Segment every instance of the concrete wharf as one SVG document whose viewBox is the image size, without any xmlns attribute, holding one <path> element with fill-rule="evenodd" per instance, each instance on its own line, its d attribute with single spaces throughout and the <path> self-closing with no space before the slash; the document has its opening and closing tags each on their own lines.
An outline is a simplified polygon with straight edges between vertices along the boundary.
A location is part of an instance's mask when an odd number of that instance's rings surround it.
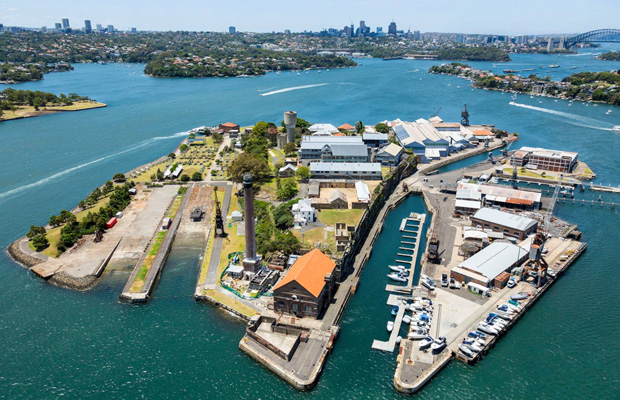
<svg viewBox="0 0 620 400">
<path fill-rule="evenodd" d="M 615 193 L 620 193 L 620 186 L 616 187 L 609 185 L 610 186 L 605 186 L 603 185 L 590 183 L 590 184 L 586 186 L 591 190 L 596 191 L 606 192 Z"/>
<path fill-rule="evenodd" d="M 186 194 L 182 200 L 176 213 L 176 217 L 173 220 L 163 240 L 155 258 L 144 279 L 145 279 L 142 289 L 138 292 L 131 292 L 130 289 L 138 274 L 151 246 L 149 246 L 135 266 L 120 296 L 120 300 L 126 300 L 132 303 L 146 303 L 151 294 L 155 284 L 166 261 L 182 218 L 181 216 L 195 186 L 189 186 Z M 156 236 L 158 231 L 156 231 L 150 243 L 152 243 Z M 170 208 L 174 204 L 175 198 L 171 203 Z M 162 215 L 162 221 L 167 214 Z"/>
</svg>

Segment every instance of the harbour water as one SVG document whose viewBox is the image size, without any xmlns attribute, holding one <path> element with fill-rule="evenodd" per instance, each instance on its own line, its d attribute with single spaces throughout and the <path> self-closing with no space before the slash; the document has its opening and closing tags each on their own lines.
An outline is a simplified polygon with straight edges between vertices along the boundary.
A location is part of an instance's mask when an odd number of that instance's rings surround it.
<svg viewBox="0 0 620 400">
<path fill-rule="evenodd" d="M 229 121 L 247 125 L 262 119 L 280 123 L 282 112 L 291 108 L 311 122 L 375 124 L 379 120 L 428 118 L 441 107 L 440 116 L 448 121 L 458 120 L 463 104 L 469 104 L 472 123 L 491 123 L 522 136 L 517 144 L 578 151 L 604 184 L 620 185 L 619 135 L 610 128 L 620 124 L 620 107 L 606 116 L 607 107 L 521 96 L 513 107 L 509 94 L 471 89 L 465 80 L 425 73 L 432 61 L 402 61 L 361 60 L 362 67 L 324 72 L 270 74 L 255 78 L 203 79 L 155 79 L 144 76 L 140 65 L 76 65 L 74 72 L 50 74 L 43 81 L 20 85 L 16 88 L 86 95 L 108 104 L 108 108 L 1 123 L 0 192 L 0 244 L 3 248 L 26 232 L 31 224 L 45 224 L 50 215 L 72 207 L 112 174 L 130 169 L 172 151 L 187 129 Z M 389 317 L 385 291 L 387 264 L 394 261 L 400 220 L 411 212 L 424 212 L 423 200 L 413 196 L 389 215 L 374 252 L 363 273 L 360 288 L 344 314 L 341 335 L 316 389 L 300 394 L 236 349 L 245 327 L 240 321 L 192 298 L 197 269 L 196 252 L 173 249 L 153 299 L 148 305 L 132 306 L 117 302 L 124 280 L 118 272 L 87 293 L 78 293 L 49 285 L 15 265 L 4 252 L 0 256 L 0 390 L 0 397 L 14 398 L 165 397 L 259 398 L 399 398 L 392 386 L 395 356 L 370 350 L 372 340 L 386 335 L 385 322 Z M 422 398 L 591 398 L 614 398 L 620 381 L 617 364 L 620 351 L 617 253 L 620 249 L 619 210 L 559 204 L 558 215 L 579 225 L 590 248 L 482 362 L 473 367 L 452 363 L 418 395 Z M 554 78 L 585 70 L 620 69 L 620 63 L 597 61 L 587 54 L 561 56 Z M 556 63 L 556 56 L 514 55 L 512 64 L 473 63 L 478 67 L 519 69 Z M 608 202 L 620 196 L 605 193 Z"/>
</svg>

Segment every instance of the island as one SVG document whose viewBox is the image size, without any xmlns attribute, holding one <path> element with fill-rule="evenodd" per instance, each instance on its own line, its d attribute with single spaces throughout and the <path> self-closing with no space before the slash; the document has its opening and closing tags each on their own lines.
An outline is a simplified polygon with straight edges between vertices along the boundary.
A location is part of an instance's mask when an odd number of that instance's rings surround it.
<svg viewBox="0 0 620 400">
<path fill-rule="evenodd" d="M 601 60 L 612 61 L 620 61 L 620 51 L 611 51 L 602 54 L 597 58 Z"/>
<path fill-rule="evenodd" d="M 569 100 L 590 101 L 613 105 L 620 105 L 620 74 L 616 72 L 580 72 L 566 77 L 560 82 L 552 81 L 550 77 L 540 77 L 534 74 L 523 77 L 516 74 L 521 71 L 513 70 L 504 70 L 505 74 L 496 74 L 492 72 L 474 68 L 466 64 L 456 63 L 431 66 L 428 73 L 451 75 L 470 80 L 473 87 L 477 88 L 565 99 Z"/>
<path fill-rule="evenodd" d="M 74 93 L 57 95 L 50 93 L 40 91 L 18 90 L 9 87 L 0 93 L 0 121 L 4 121 L 38 116 L 48 114 L 62 112 L 78 111 L 97 108 L 106 107 L 106 104 L 98 102 L 87 97 L 78 95 Z"/>
<path fill-rule="evenodd" d="M 443 60 L 483 61 L 507 62 L 512 60 L 506 51 L 493 46 L 471 47 L 460 46 L 458 47 L 442 49 L 437 52 L 438 59 Z"/>
</svg>

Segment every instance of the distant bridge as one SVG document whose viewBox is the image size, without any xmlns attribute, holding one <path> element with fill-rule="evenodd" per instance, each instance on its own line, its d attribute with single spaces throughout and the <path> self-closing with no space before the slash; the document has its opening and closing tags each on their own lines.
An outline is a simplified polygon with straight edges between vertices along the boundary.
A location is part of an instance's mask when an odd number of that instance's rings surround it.
<svg viewBox="0 0 620 400">
<path fill-rule="evenodd" d="M 607 42 L 620 43 L 620 29 L 600 29 L 583 33 L 567 39 L 566 43 L 567 49 L 579 43 L 588 42 Z"/>
</svg>

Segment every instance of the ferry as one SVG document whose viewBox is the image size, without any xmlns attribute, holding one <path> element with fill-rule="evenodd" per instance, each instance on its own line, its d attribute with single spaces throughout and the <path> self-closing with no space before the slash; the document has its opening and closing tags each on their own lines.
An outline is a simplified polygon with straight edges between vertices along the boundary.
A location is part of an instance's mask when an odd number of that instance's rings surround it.
<svg viewBox="0 0 620 400">
<path fill-rule="evenodd" d="M 517 73 L 521 71 L 518 70 L 508 69 L 504 69 L 503 72 L 506 73 Z"/>
<path fill-rule="evenodd" d="M 620 125 L 617 125 L 613 127 L 612 130 L 618 132 L 620 132 Z"/>
</svg>

